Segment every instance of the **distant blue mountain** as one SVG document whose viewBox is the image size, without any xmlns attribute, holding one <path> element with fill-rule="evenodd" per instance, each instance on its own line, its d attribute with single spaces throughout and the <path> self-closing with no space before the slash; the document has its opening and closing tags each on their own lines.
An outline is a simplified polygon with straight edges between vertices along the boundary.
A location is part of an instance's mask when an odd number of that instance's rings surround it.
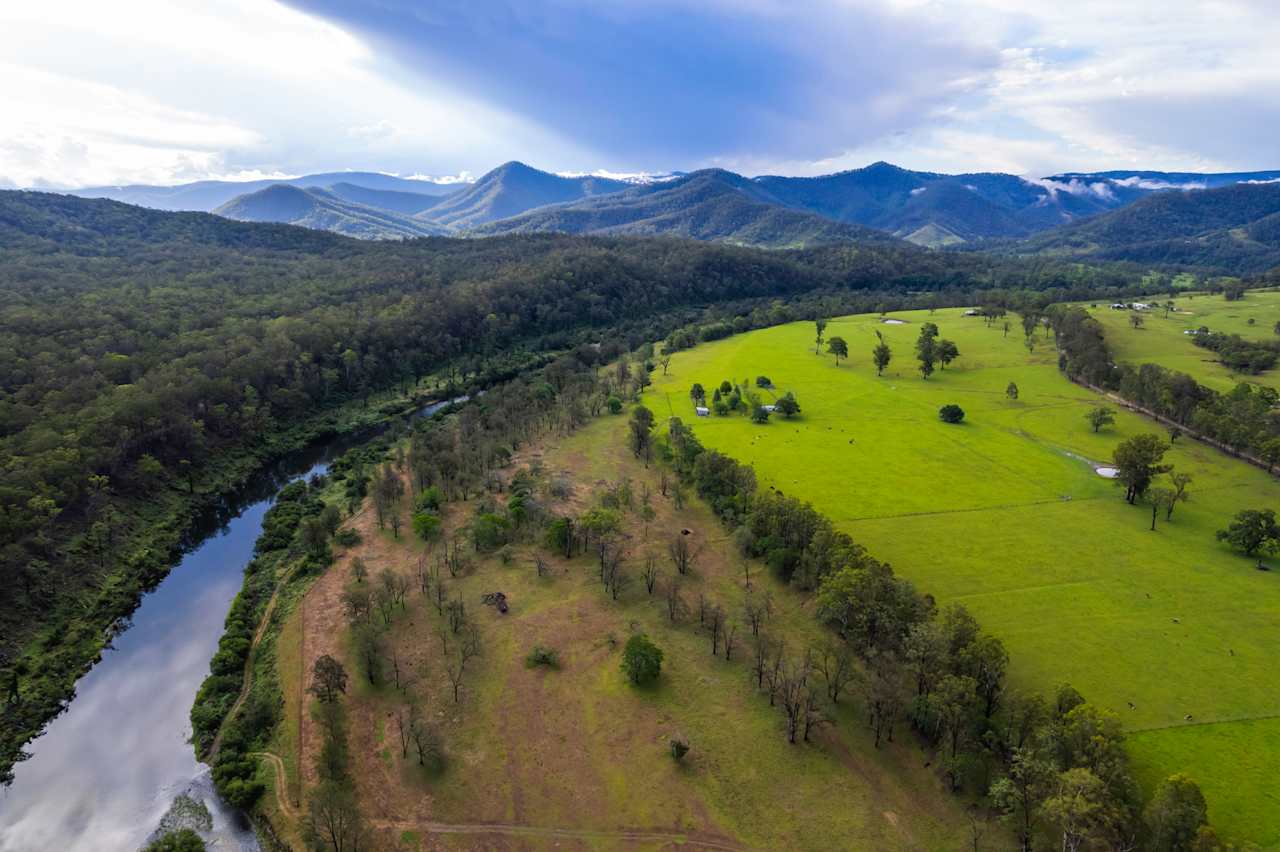
<svg viewBox="0 0 1280 852">
<path fill-rule="evenodd" d="M 202 181 L 172 186 L 131 185 L 123 186 L 108 186 L 71 190 L 70 194 L 88 198 L 106 198 L 155 209 L 209 212 L 239 196 L 277 185 L 307 188 L 315 187 L 326 188 L 340 184 L 375 191 L 388 191 L 439 197 L 455 192 L 467 184 L 435 182 L 402 178 L 374 172 L 338 172 L 307 175 L 296 178 L 247 181 Z"/>
<path fill-rule="evenodd" d="M 333 232 L 364 239 L 397 239 L 437 235 L 446 232 L 442 227 L 407 215 L 350 201 L 328 189 L 299 187 L 277 183 L 255 192 L 239 196 L 214 210 L 217 215 L 241 221 L 284 223 Z"/>
</svg>

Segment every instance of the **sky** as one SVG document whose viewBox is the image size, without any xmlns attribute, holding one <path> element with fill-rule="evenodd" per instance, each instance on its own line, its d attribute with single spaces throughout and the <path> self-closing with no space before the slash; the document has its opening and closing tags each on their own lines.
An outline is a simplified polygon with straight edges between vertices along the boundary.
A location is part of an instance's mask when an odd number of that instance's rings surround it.
<svg viewBox="0 0 1280 852">
<path fill-rule="evenodd" d="M 559 172 L 650 173 L 718 166 L 749 174 L 823 174 L 885 160 L 910 168 L 945 172 L 1002 171 L 1027 176 L 1111 169 L 1231 171 L 1279 168 L 1280 19 L 1271 0 L 805 0 L 226 0 L 13 0 L 0 5 L 0 186 L 64 187 L 279 176 L 352 169 L 466 180 L 512 158 Z"/>
</svg>

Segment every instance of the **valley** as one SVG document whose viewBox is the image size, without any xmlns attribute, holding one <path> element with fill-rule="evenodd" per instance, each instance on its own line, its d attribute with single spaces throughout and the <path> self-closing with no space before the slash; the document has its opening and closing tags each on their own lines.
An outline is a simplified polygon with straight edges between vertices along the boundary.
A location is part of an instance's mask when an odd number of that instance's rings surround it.
<svg viewBox="0 0 1280 852">
<path fill-rule="evenodd" d="M 1189 439 L 1174 442 L 1165 460 L 1192 477 L 1191 499 L 1151 530 L 1151 510 L 1125 504 L 1121 488 L 1096 473 L 1125 437 L 1164 430 L 1146 418 L 1117 409 L 1114 425 L 1094 433 L 1084 415 L 1103 400 L 1060 375 L 1052 335 L 1037 330 L 1030 353 L 1018 322 L 1006 335 L 1002 325 L 953 309 L 890 314 L 893 325 L 874 315 L 832 319 L 824 334 L 847 341 L 851 356 L 838 367 L 829 354 L 815 354 L 813 323 L 798 323 L 709 343 L 675 356 L 652 390 L 665 413 L 693 419 L 688 387 L 765 375 L 774 382 L 767 395 L 795 394 L 802 412 L 790 420 L 775 413 L 763 427 L 742 416 L 696 418 L 696 429 L 706 444 L 754 466 L 762 483 L 811 502 L 868 549 L 943 602 L 961 602 L 1010 647 L 1011 676 L 1018 686 L 1043 691 L 1067 681 L 1121 719 L 1140 778 L 1147 789 L 1173 772 L 1187 772 L 1205 789 L 1214 823 L 1224 835 L 1269 845 L 1280 841 L 1275 803 L 1260 772 L 1280 758 L 1280 729 L 1274 724 L 1269 647 L 1280 623 L 1280 590 L 1273 577 L 1213 538 L 1238 510 L 1280 503 L 1280 483 L 1266 473 Z M 920 326 L 931 321 L 959 348 L 960 358 L 922 382 L 911 350 Z M 870 361 L 877 331 L 892 348 L 893 359 L 881 377 Z M 952 427 L 937 420 L 938 406 L 953 402 L 965 409 L 964 423 Z M 1274 294 L 1252 294 L 1235 305 L 1270 305 Z M 1198 296 L 1189 306 L 1223 305 L 1220 297 Z M 1109 326 L 1108 341 L 1139 333 Z"/>
</svg>

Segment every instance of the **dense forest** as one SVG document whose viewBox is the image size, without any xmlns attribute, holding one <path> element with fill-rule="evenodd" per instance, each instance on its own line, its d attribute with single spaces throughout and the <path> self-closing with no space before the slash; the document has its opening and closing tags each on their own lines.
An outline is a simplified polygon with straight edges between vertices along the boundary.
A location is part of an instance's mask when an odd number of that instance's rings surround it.
<svg viewBox="0 0 1280 852">
<path fill-rule="evenodd" d="M 904 245 L 844 245 L 797 252 L 771 252 L 687 241 L 533 235 L 477 240 L 431 238 L 393 243 L 368 243 L 294 227 L 233 222 L 205 214 L 157 212 L 113 202 L 30 192 L 1 192 L 0 197 L 0 526 L 0 651 L 7 706 L 0 735 L 0 767 L 6 774 L 24 744 L 59 707 L 109 634 L 105 633 L 168 568 L 196 505 L 206 503 L 293 440 L 318 434 L 298 428 L 329 412 L 367 404 L 372 394 L 396 388 L 407 395 L 424 375 L 462 383 L 507 376 L 547 354 L 597 340 L 655 341 L 698 317 L 728 321 L 753 315 L 769 299 L 858 293 L 896 301 L 928 290 L 970 298 L 978 293 L 1035 290 L 1056 298 L 1081 298 L 1134 287 L 1140 272 L 1130 267 L 945 255 Z"/>
</svg>

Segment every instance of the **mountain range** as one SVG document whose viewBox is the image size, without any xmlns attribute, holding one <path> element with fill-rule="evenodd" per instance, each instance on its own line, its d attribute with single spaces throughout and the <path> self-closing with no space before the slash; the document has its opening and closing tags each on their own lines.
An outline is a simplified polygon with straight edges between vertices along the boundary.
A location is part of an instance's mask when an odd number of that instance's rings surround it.
<svg viewBox="0 0 1280 852">
<path fill-rule="evenodd" d="M 1152 265 L 1193 266 L 1242 274 L 1257 273 L 1280 265 L 1280 182 L 1243 182 L 1210 189 L 1155 192 L 1125 207 L 1064 227 L 1053 229 L 1005 247 L 1014 253 L 1078 257 L 1082 259 L 1123 260 Z"/>
<path fill-rule="evenodd" d="M 929 247 L 993 247 L 1002 251 L 1080 255 L 1141 262 L 1200 265 L 1228 271 L 1255 270 L 1271 262 L 1268 223 L 1258 221 L 1280 211 L 1270 206 L 1280 171 L 1241 173 L 1178 173 L 1147 171 L 1070 172 L 1034 179 L 999 173 L 946 174 L 908 170 L 886 163 L 817 177 L 745 176 L 715 168 L 640 182 L 587 175 L 557 175 L 510 161 L 471 183 L 442 184 L 366 172 L 329 173 L 276 182 L 233 183 L 208 181 L 176 187 L 95 188 L 77 193 L 167 209 L 207 209 L 230 218 L 293 224 L 374 239 L 443 235 L 470 236 L 551 231 L 581 234 L 670 235 L 774 248 L 801 247 L 852 241 L 901 239 Z"/>
<path fill-rule="evenodd" d="M 315 174 L 292 178 L 233 181 L 209 180 L 171 186 L 138 185 L 102 186 L 73 190 L 71 194 L 89 198 L 105 198 L 162 210 L 208 212 L 238 197 L 277 185 L 330 188 L 340 183 L 378 191 L 388 191 L 438 197 L 457 191 L 465 183 L 410 179 L 374 172 L 337 172 Z"/>
</svg>

